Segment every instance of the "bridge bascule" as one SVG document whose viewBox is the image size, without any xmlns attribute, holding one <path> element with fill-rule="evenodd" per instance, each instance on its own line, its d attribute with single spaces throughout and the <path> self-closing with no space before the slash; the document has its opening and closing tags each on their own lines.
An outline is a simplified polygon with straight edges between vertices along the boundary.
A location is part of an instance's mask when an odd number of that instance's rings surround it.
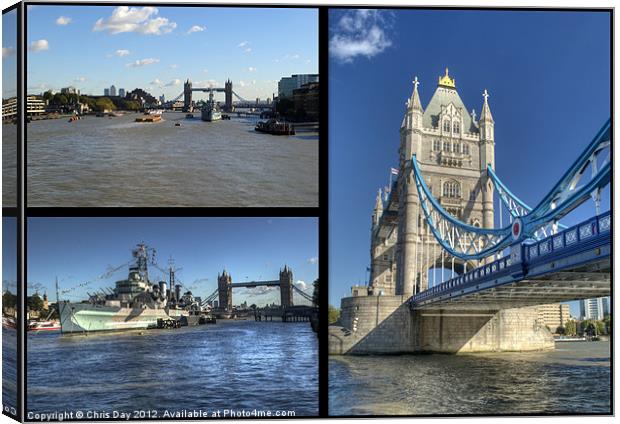
<svg viewBox="0 0 620 424">
<path fill-rule="evenodd" d="M 306 293 L 295 285 L 293 281 L 293 273 L 291 268 L 286 265 L 280 271 L 278 280 L 234 282 L 230 273 L 225 270 L 220 274 L 218 274 L 218 288 L 202 301 L 204 306 L 217 299 L 218 301 L 218 310 L 224 313 L 231 313 L 233 310 L 233 289 L 240 288 L 245 288 L 250 289 L 260 287 L 278 287 L 280 294 L 280 302 L 279 311 L 301 311 L 305 308 L 312 308 L 313 297 Z M 301 301 L 309 302 L 311 306 L 305 305 L 295 305 L 294 298 L 294 294 L 300 297 Z M 274 311 L 270 309 L 270 314 L 275 315 Z"/>
<path fill-rule="evenodd" d="M 601 212 L 601 195 L 611 180 L 611 124 L 608 120 L 548 193 L 532 208 L 510 191 L 494 171 L 493 126 L 486 91 L 480 122 L 471 124 L 479 133 L 479 178 L 471 183 L 472 190 L 468 200 L 455 199 L 468 179 L 457 180 L 453 175 L 469 175 L 460 170 L 438 168 L 443 155 L 463 160 L 462 147 L 455 152 L 453 142 L 433 144 L 430 155 L 420 147 L 424 112 L 419 101 L 416 83 L 401 130 L 401 164 L 396 181 L 389 186 L 385 197 L 379 194 L 373 217 L 371 256 L 371 279 L 368 295 L 342 299 L 341 327 L 330 328 L 330 352 L 336 354 L 414 352 L 425 351 L 460 352 L 553 349 L 554 342 L 548 330 L 538 322 L 536 305 L 607 296 L 611 294 L 611 238 L 612 218 L 610 212 Z M 559 222 L 577 208 L 583 213 L 590 199 L 593 204 L 591 217 L 569 227 Z M 443 100 L 457 92 L 447 72 L 437 88 Z M 449 106 L 442 106 L 438 118 L 440 130 L 454 127 L 445 124 Z M 397 283 L 388 284 L 394 274 Z M 435 164 L 435 146 L 439 151 Z"/>
<path fill-rule="evenodd" d="M 193 96 L 193 92 L 199 92 L 208 93 L 210 101 L 213 101 L 213 97 L 214 93 L 224 93 L 225 97 L 224 105 L 222 109 L 227 112 L 232 112 L 236 106 L 236 108 L 270 109 L 274 106 L 270 104 L 262 104 L 250 101 L 245 99 L 233 91 L 233 82 L 229 79 L 225 82 L 224 87 L 209 86 L 203 87 L 195 87 L 191 81 L 188 78 L 184 83 L 184 91 L 167 103 L 173 105 L 183 97 L 183 112 L 192 112 L 194 107 Z M 233 103 L 233 97 L 237 99 L 237 103 Z"/>
</svg>

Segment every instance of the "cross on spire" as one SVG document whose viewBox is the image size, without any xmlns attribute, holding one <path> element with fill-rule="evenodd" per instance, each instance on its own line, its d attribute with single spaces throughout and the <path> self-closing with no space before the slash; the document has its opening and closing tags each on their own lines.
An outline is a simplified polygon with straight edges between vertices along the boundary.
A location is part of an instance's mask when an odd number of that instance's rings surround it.
<svg viewBox="0 0 620 424">
<path fill-rule="evenodd" d="M 484 101 L 487 102 L 487 100 L 489 96 L 489 95 L 486 89 L 485 89 L 483 93 Z"/>
<path fill-rule="evenodd" d="M 418 78 L 419 77 L 415 76 L 413 82 L 414 86 L 414 90 L 417 90 L 417 88 L 419 84 Z"/>
</svg>

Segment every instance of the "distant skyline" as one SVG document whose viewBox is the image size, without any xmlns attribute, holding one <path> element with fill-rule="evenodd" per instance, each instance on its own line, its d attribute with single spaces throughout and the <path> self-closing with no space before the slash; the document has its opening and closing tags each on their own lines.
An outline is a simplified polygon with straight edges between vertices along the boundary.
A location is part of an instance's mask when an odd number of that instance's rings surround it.
<svg viewBox="0 0 620 424">
<path fill-rule="evenodd" d="M 318 73 L 318 13 L 316 9 L 191 7 L 77 6 L 36 5 L 28 7 L 27 16 L 28 23 L 27 34 L 28 53 L 27 68 L 27 90 L 31 95 L 72 85 L 84 94 L 103 95 L 104 89 L 113 85 L 128 92 L 139 87 L 158 97 L 163 93 L 168 100 L 183 92 L 183 82 L 189 78 L 197 86 L 222 86 L 229 77 L 233 82 L 233 90 L 245 99 L 266 98 L 277 92 L 277 83 L 281 77 L 293 74 Z M 195 93 L 199 98 L 205 94 Z"/>
<path fill-rule="evenodd" d="M 16 96 L 17 90 L 17 14 L 16 9 L 2 15 L 2 98 L 4 99 Z"/>
<path fill-rule="evenodd" d="M 456 82 L 456 88 L 468 111 L 475 109 L 480 116 L 484 90 L 488 89 L 490 107 L 495 123 L 495 164 L 497 174 L 512 191 L 530 206 L 535 206 L 557 181 L 610 116 L 610 12 L 503 11 L 481 10 L 340 10 L 330 10 L 329 114 L 330 188 L 330 304 L 339 307 L 342 296 L 350 296 L 350 286 L 367 282 L 370 263 L 370 241 L 371 217 L 378 188 L 388 185 L 391 167 L 398 167 L 399 130 L 405 111 L 405 103 L 412 93 L 414 76 L 418 78 L 422 107 L 427 106 L 446 67 Z M 594 205 L 590 200 L 560 221 L 571 226 L 594 214 Z M 610 187 L 603 192 L 601 211 L 610 209 Z M 571 302 L 571 314 L 578 316 L 578 302 Z M 369 102 L 369 89 L 375 97 Z"/>
<path fill-rule="evenodd" d="M 293 270 L 294 283 L 307 293 L 312 294 L 312 284 L 318 276 L 318 219 L 312 218 L 92 218 L 28 218 L 28 294 L 32 295 L 36 289 L 41 294 L 46 292 L 52 302 L 56 300 L 55 281 L 57 276 L 62 293 L 71 290 L 60 297 L 64 300 L 79 301 L 87 299 L 87 293 L 106 287 L 113 288 L 115 281 L 127 278 L 128 266 L 123 266 L 109 277 L 98 279 L 105 272 L 131 261 L 131 250 L 141 241 L 156 250 L 159 268 L 167 269 L 171 256 L 178 270 L 176 275 L 186 289 L 191 289 L 194 295 L 204 298 L 216 290 L 218 274 L 225 270 L 231 274 L 234 282 L 278 279 L 280 269 L 287 265 Z M 279 289 L 260 287 L 254 289 L 233 289 L 233 302 L 238 305 L 245 300 L 250 304 L 279 303 Z M 153 279 L 168 278 L 154 266 L 149 266 L 149 274 Z M 299 296 L 294 295 L 294 302 L 303 303 Z M 90 283 L 80 287 L 85 281 Z"/>
</svg>

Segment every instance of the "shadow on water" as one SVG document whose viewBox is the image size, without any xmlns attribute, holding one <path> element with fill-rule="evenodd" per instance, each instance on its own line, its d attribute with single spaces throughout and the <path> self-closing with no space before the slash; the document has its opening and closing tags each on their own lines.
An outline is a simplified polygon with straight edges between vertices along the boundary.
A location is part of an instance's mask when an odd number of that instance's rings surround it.
<svg viewBox="0 0 620 424">
<path fill-rule="evenodd" d="M 338 415 L 360 414 L 397 415 L 557 413 L 610 413 L 611 376 L 609 362 L 609 342 L 564 346 L 561 351 L 472 355 L 416 355 L 349 357 L 331 357 L 329 363 L 329 414 Z"/>
</svg>

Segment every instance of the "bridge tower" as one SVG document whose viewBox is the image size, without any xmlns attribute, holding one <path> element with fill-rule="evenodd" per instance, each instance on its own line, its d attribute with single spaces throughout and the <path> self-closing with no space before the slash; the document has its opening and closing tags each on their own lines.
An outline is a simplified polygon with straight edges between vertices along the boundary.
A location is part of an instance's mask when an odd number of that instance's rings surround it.
<svg viewBox="0 0 620 424">
<path fill-rule="evenodd" d="M 232 82 L 229 78 L 225 83 L 225 109 L 228 113 L 233 111 L 232 98 L 233 97 L 232 90 Z"/>
<path fill-rule="evenodd" d="M 418 90 L 419 80 L 415 77 L 413 91 L 407 102 L 404 117 L 400 128 L 399 171 L 395 187 L 391 188 L 398 198 L 397 230 L 387 237 L 372 236 L 371 245 L 371 270 L 370 285 L 373 294 L 410 296 L 429 287 L 428 269 L 441 267 L 443 254 L 444 268 L 451 269 L 453 259 L 455 272 L 461 274 L 465 268 L 470 269 L 475 265 L 447 255 L 435 240 L 424 221 L 411 168 L 411 156 L 415 155 L 433 195 L 447 211 L 460 220 L 475 226 L 493 227 L 493 185 L 487 180 L 486 167 L 488 163 L 494 166 L 494 125 L 488 101 L 488 94 L 485 89 L 480 122 L 476 121 L 475 110 L 469 113 L 457 91 L 455 81 L 446 68 L 445 75 L 441 76 L 430 102 L 423 108 Z M 382 203 L 378 196 L 373 215 L 373 227 L 378 224 L 380 216 L 384 213 Z"/>
<path fill-rule="evenodd" d="M 192 84 L 189 78 L 188 78 L 186 82 L 184 84 L 184 106 L 183 111 L 186 112 L 191 112 L 192 110 Z"/>
<path fill-rule="evenodd" d="M 285 265 L 284 270 L 281 269 L 279 274 L 280 288 L 281 304 L 282 308 L 293 306 L 292 289 L 293 279 L 293 275 L 292 270 Z"/>
<path fill-rule="evenodd" d="M 222 274 L 218 274 L 218 287 L 219 307 L 228 311 L 232 311 L 232 279 L 230 273 L 229 275 L 225 269 Z"/>
</svg>

